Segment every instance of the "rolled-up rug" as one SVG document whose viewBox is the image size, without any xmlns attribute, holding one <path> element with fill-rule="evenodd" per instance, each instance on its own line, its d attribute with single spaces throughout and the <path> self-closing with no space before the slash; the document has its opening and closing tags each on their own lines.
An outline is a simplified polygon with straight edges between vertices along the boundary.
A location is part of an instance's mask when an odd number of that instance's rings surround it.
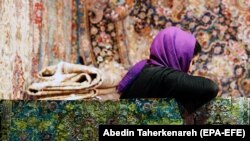
<svg viewBox="0 0 250 141">
<path fill-rule="evenodd" d="M 103 89 L 91 89 L 87 91 L 79 91 L 67 93 L 62 93 L 50 95 L 45 95 L 39 96 L 35 99 L 40 100 L 73 100 L 88 99 L 92 99 L 94 98 L 98 100 L 110 100 L 108 99 L 116 100 L 118 95 L 115 87 L 111 88 Z"/>
<path fill-rule="evenodd" d="M 27 91 L 28 95 L 36 96 L 39 99 L 47 100 L 52 99 L 50 100 L 56 99 L 54 100 L 67 99 L 82 99 L 110 93 L 116 93 L 116 87 L 123 76 L 124 72 L 119 70 L 115 67 L 103 67 L 100 69 L 94 67 L 68 63 L 66 62 L 61 62 L 55 66 L 49 66 L 45 68 L 38 73 L 38 81 L 30 85 Z"/>
</svg>

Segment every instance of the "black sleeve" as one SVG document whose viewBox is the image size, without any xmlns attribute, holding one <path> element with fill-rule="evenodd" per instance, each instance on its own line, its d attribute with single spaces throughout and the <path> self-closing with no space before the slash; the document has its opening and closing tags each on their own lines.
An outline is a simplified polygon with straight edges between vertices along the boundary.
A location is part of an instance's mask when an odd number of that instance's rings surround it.
<svg viewBox="0 0 250 141">
<path fill-rule="evenodd" d="M 197 76 L 188 75 L 188 74 L 178 71 L 172 71 L 172 73 L 167 75 L 164 80 L 165 85 L 167 85 L 170 83 L 175 83 L 175 87 L 172 91 L 173 95 L 172 96 L 181 102 L 185 105 L 193 104 L 193 106 L 192 110 L 195 110 L 200 107 L 204 104 L 213 99 L 217 95 L 218 91 L 218 87 L 216 83 L 209 79 L 203 77 Z"/>
</svg>

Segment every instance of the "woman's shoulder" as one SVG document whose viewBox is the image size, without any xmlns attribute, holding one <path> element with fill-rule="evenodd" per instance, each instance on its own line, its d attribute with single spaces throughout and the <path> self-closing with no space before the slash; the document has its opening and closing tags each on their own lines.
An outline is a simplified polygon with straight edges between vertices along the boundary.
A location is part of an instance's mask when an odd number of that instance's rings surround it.
<svg viewBox="0 0 250 141">
<path fill-rule="evenodd" d="M 186 75 L 185 73 L 174 69 L 173 68 L 165 67 L 150 65 L 146 65 L 142 71 L 141 73 L 141 77 L 150 77 L 159 78 L 170 79 L 174 79 L 181 76 Z"/>
<path fill-rule="evenodd" d="M 184 73 L 182 72 L 169 67 L 156 66 L 148 64 L 146 65 L 145 66 L 143 70 L 144 71 L 149 72 L 147 71 L 154 72 L 158 72 L 161 73 L 159 72 L 165 73 L 163 72 L 168 73 L 176 73 L 174 72 L 179 73 Z"/>
</svg>

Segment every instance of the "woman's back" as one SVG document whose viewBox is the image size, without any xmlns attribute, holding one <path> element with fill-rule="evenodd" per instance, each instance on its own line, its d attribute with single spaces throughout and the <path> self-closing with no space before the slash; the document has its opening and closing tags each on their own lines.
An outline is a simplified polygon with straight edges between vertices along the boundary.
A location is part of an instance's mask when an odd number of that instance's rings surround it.
<svg viewBox="0 0 250 141">
<path fill-rule="evenodd" d="M 171 27 L 163 30 L 158 33 L 154 39 L 151 45 L 150 50 L 150 54 L 149 59 L 140 61 L 131 68 L 119 84 L 118 87 L 118 91 L 122 94 L 120 98 L 166 98 L 164 97 L 174 98 L 184 105 L 188 112 L 192 112 L 215 97 L 218 92 L 218 87 L 212 80 L 205 78 L 197 76 L 192 76 L 186 73 L 191 70 L 190 69 L 192 65 L 192 61 L 196 58 L 199 51 L 201 51 L 201 47 L 192 34 L 184 31 L 179 28 L 175 27 Z"/>
<path fill-rule="evenodd" d="M 121 96 L 121 99 L 136 98 L 174 98 L 185 106 L 189 103 L 193 103 L 194 105 L 188 111 L 192 112 L 204 104 L 212 99 L 217 95 L 218 91 L 218 87 L 212 80 L 197 76 L 192 76 L 180 71 L 175 70 L 171 68 L 167 68 L 154 66 L 150 65 L 146 65 L 138 76 L 134 81 Z"/>
</svg>

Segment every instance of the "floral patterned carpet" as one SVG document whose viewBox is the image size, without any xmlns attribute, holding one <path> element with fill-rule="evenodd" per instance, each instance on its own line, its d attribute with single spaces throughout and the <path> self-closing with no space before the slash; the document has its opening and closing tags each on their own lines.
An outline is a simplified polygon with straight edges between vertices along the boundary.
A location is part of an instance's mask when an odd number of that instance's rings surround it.
<svg viewBox="0 0 250 141">
<path fill-rule="evenodd" d="M 0 81 L 5 83 L 0 83 L 0 99 L 24 99 L 27 88 L 30 84 L 36 80 L 37 74 L 41 69 L 49 65 L 54 65 L 63 60 L 72 63 L 82 62 L 86 65 L 94 65 L 101 68 L 106 63 L 115 62 L 119 63 L 128 68 L 140 60 L 148 57 L 150 44 L 153 38 L 161 29 L 171 26 L 178 26 L 194 34 L 202 46 L 202 53 L 195 66 L 193 74 L 212 77 L 216 77 L 222 89 L 221 96 L 225 97 L 229 96 L 238 97 L 249 97 L 250 91 L 250 61 L 249 57 L 250 51 L 250 4 L 249 0 L 234 0 L 230 1 L 226 0 L 150 0 L 71 0 L 67 1 L 51 0 L 31 0 L 27 1 L 4 1 L 0 3 L 0 32 L 1 30 L 0 41 L 1 46 L 0 51 L 2 53 L 0 63 Z"/>
<path fill-rule="evenodd" d="M 107 101 L 103 103 L 96 101 L 1 101 L 0 104 L 1 133 L 0 140 L 9 140 L 13 141 L 18 140 L 98 140 L 98 125 L 102 124 L 127 125 L 181 125 L 185 124 L 181 116 L 181 108 L 174 100 L 164 99 L 135 99 L 131 100 L 123 100 L 118 102 L 112 101 Z M 209 103 L 196 112 L 194 119 L 194 124 L 215 124 L 248 125 L 250 122 L 250 99 L 243 98 L 231 99 L 223 99 L 219 98 Z"/>
<path fill-rule="evenodd" d="M 1 101 L 1 128 L 2 140 L 6 139 L 15 140 L 41 140 L 45 139 L 50 140 L 98 140 L 98 125 L 101 124 L 182 124 L 183 122 L 179 112 L 177 103 L 173 100 L 136 100 L 115 102 L 109 101 L 102 103 L 95 101 Z"/>
</svg>

